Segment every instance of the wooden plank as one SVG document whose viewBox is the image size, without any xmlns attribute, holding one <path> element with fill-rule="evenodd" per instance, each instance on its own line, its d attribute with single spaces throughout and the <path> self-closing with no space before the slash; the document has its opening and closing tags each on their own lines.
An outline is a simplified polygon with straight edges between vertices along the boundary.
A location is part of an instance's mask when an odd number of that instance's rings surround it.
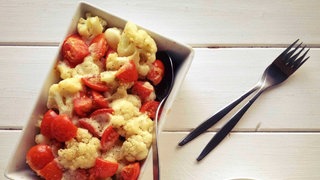
<svg viewBox="0 0 320 180">
<path fill-rule="evenodd" d="M 138 2 L 134 1 L 125 1 L 111 0 L 107 1 L 89 0 L 87 1 L 107 11 L 121 17 L 132 21 L 142 26 L 181 42 L 187 43 L 197 47 L 220 46 L 265 46 L 269 45 L 278 46 L 289 43 L 295 39 L 300 38 L 311 45 L 318 46 L 320 43 L 320 23 L 317 22 L 320 17 L 320 2 L 316 0 L 310 0 L 307 2 L 296 0 L 286 0 L 280 1 L 276 0 L 264 1 L 245 1 L 240 3 L 235 0 L 220 0 L 216 1 L 212 0 L 204 0 L 185 3 L 183 0 L 170 1 L 172 0 L 153 0 L 155 1 L 142 0 Z M 31 1 L 23 2 L 16 0 L 12 0 L 5 3 L 1 3 L 0 8 L 1 15 L 0 20 L 2 24 L 0 31 L 0 44 L 56 44 L 61 41 L 72 17 L 78 1 Z"/>
<path fill-rule="evenodd" d="M 0 179 L 3 179 L 4 177 L 4 173 L 7 165 L 15 149 L 17 143 L 18 143 L 20 135 L 21 135 L 21 130 L 0 130 L 0 139 L 1 137 L 0 146 L 1 151 L 0 156 Z"/>
<path fill-rule="evenodd" d="M 179 140 L 187 134 L 185 133 L 162 132 L 160 136 L 159 143 L 159 150 L 162 179 L 214 179 L 226 179 L 247 178 L 263 180 L 266 179 L 319 179 L 320 175 L 319 168 L 320 154 L 320 133 L 233 133 L 201 162 L 197 163 L 195 159 L 205 145 L 210 139 L 214 133 L 207 133 L 181 148 L 176 147 Z M 0 147 L 2 151 L 0 155 L 0 174 L 3 174 L 5 168 L 11 156 L 20 135 L 21 131 L 8 131 L 0 130 Z M 152 175 L 150 163 L 143 175 L 143 179 L 150 179 Z"/>
<path fill-rule="evenodd" d="M 253 86 L 265 68 L 283 49 L 261 49 L 257 48 L 247 49 L 237 48 L 239 49 L 196 49 L 195 57 L 190 69 L 164 126 L 164 130 L 173 131 L 186 131 L 195 127 L 202 121 Z M 319 63 L 320 53 L 319 49 L 311 49 L 310 54 L 311 58 L 306 64 L 282 85 L 263 94 L 246 114 L 234 130 L 239 131 L 318 131 L 320 127 L 320 112 L 318 111 L 320 95 L 319 74 Z M 1 92 L 0 97 L 0 107 L 2 110 L 0 113 L 0 128 L 21 128 L 29 117 L 30 113 L 37 98 L 52 62 L 57 49 L 56 47 L 0 47 L 0 52 L 2 55 L 0 58 L 0 83 L 4 85 L 0 87 Z M 218 123 L 217 127 L 210 129 L 215 131 L 222 125 Z"/>
<path fill-rule="evenodd" d="M 163 179 L 175 179 L 179 180 L 188 179 L 239 179 L 243 178 L 264 180 L 273 179 L 320 179 L 319 165 L 320 156 L 316 156 L 320 150 L 320 133 L 233 133 L 202 161 L 197 163 L 196 158 L 203 148 L 213 135 L 213 133 L 208 133 L 199 138 L 182 148 L 177 147 L 177 143 L 186 133 L 173 133 L 167 132 L 162 134 L 159 141 L 160 163 L 162 170 L 161 174 Z"/>
<path fill-rule="evenodd" d="M 26 122 L 30 115 L 39 93 L 53 62 L 57 48 L 55 47 L 14 47 L 2 46 L 0 49 L 2 55 L 0 58 L 0 84 L 2 84 L 0 87 L 0 107 L 2 110 L 0 113 L 1 118 L 0 123 L 0 128 L 21 128 Z"/>
</svg>

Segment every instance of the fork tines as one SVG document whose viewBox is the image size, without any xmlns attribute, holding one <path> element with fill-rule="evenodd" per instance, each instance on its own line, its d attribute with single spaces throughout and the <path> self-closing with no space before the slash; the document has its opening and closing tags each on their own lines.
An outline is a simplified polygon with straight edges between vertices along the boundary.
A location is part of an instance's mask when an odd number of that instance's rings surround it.
<svg viewBox="0 0 320 180">
<path fill-rule="evenodd" d="M 309 48 L 305 51 L 303 55 L 298 58 L 299 55 L 303 52 L 306 47 L 306 45 L 305 45 L 301 48 L 302 43 L 303 44 L 302 42 L 292 50 L 289 53 L 288 51 L 293 48 L 293 47 L 299 40 L 298 38 L 294 43 L 289 46 L 289 47 L 279 56 L 284 55 L 288 58 L 283 58 L 287 60 L 286 64 L 289 66 L 290 66 L 295 69 L 298 69 L 308 58 L 309 60 L 309 55 L 306 59 L 305 57 L 309 50 L 310 50 Z M 302 49 L 300 51 L 295 54 L 294 53 L 300 48 Z"/>
<path fill-rule="evenodd" d="M 300 40 L 298 39 L 294 42 L 279 55 L 274 62 L 275 63 L 285 63 L 283 64 L 291 69 L 285 68 L 287 69 L 283 72 L 286 72 L 288 75 L 294 73 L 297 69 L 309 59 L 309 55 L 307 58 L 306 56 L 310 49 L 309 48 L 300 56 L 301 53 L 305 50 L 306 46 L 301 47 L 303 43 L 302 42 L 295 47 L 294 47 L 297 43 Z M 297 51 L 300 47 L 300 51 L 297 52 Z"/>
</svg>

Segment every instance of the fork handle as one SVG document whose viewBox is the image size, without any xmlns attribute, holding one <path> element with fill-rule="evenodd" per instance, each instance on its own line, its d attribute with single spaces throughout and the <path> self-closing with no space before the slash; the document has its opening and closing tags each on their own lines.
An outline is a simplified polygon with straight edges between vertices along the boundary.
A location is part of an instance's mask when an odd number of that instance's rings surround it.
<svg viewBox="0 0 320 180">
<path fill-rule="evenodd" d="M 257 85 L 255 86 L 243 95 L 228 105 L 224 108 L 219 111 L 208 119 L 203 122 L 197 127 L 188 134 L 185 138 L 180 141 L 178 145 L 181 146 L 182 146 L 189 142 L 195 138 L 208 129 L 220 120 L 235 107 L 247 97 L 259 88 L 259 86 Z"/>
<path fill-rule="evenodd" d="M 158 122 L 159 120 L 162 107 L 164 104 L 168 96 L 167 96 L 161 100 L 156 111 L 156 116 L 154 122 L 153 138 L 152 145 L 152 149 L 153 167 L 153 180 L 159 180 L 160 178 L 160 166 L 159 161 L 158 144 Z"/>
<path fill-rule="evenodd" d="M 265 90 L 261 89 L 260 89 L 255 96 L 250 99 L 232 118 L 219 130 L 209 142 L 200 154 L 197 159 L 197 161 L 200 161 L 201 160 L 212 150 L 227 136 L 239 121 L 245 113 L 255 101 L 262 93 Z"/>
</svg>

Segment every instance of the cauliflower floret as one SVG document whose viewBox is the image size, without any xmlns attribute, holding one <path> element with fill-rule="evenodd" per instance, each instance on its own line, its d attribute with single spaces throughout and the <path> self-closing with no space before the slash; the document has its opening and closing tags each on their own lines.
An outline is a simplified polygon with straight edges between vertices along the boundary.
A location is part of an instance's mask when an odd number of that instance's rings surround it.
<svg viewBox="0 0 320 180">
<path fill-rule="evenodd" d="M 127 57 L 119 57 L 117 53 L 115 51 L 114 53 L 110 53 L 108 56 L 106 66 L 107 70 L 112 70 L 110 71 L 118 70 L 121 66 L 130 61 L 131 60 Z"/>
<path fill-rule="evenodd" d="M 130 22 L 128 22 L 125 27 L 124 30 L 124 32 L 131 43 L 135 43 L 134 44 L 140 51 L 140 57 L 144 57 L 142 59 L 149 63 L 152 63 L 155 59 L 155 54 L 157 51 L 157 47 L 155 42 L 153 39 L 145 30 L 139 29 L 138 28 L 134 23 Z"/>
<path fill-rule="evenodd" d="M 41 134 L 37 134 L 35 137 L 35 140 L 36 144 L 50 144 L 50 139 L 49 138 L 45 136 L 40 133 Z"/>
<path fill-rule="evenodd" d="M 64 79 L 81 76 L 92 75 L 99 75 L 102 70 L 102 66 L 101 62 L 97 61 L 96 61 L 91 57 L 93 56 L 87 56 L 81 64 L 79 64 L 74 68 L 72 68 L 65 63 L 61 61 L 58 62 L 57 68 L 60 74 L 60 78 L 63 79 Z"/>
<path fill-rule="evenodd" d="M 108 84 L 112 84 L 116 82 L 116 77 L 115 75 L 117 71 L 105 71 L 101 73 L 100 76 L 101 78 L 100 79 Z"/>
<path fill-rule="evenodd" d="M 130 102 L 136 107 L 139 109 L 140 109 L 141 105 L 141 101 L 139 97 L 135 95 L 129 94 L 125 97 L 126 100 Z"/>
<path fill-rule="evenodd" d="M 89 13 L 86 13 L 86 19 L 80 18 L 77 26 L 78 32 L 82 37 L 89 38 L 95 37 L 97 35 L 102 33 L 103 31 L 103 30 L 107 24 L 107 22 L 101 18 L 97 16 L 91 17 L 93 16 Z"/>
<path fill-rule="evenodd" d="M 86 169 L 94 166 L 96 158 L 100 155 L 99 151 L 100 147 L 100 140 L 97 138 L 92 136 L 86 129 L 78 128 L 77 135 L 76 137 L 66 142 L 66 148 L 64 149 L 60 149 L 58 152 L 58 158 L 59 162 L 64 168 L 72 170 L 76 170 L 78 168 Z"/>
<path fill-rule="evenodd" d="M 63 80 L 58 83 L 58 88 L 59 86 L 60 92 L 63 96 L 64 95 L 74 94 L 80 91 L 81 89 L 82 91 L 82 86 L 80 78 L 70 78 Z"/>
<path fill-rule="evenodd" d="M 129 56 L 136 52 L 137 50 L 137 48 L 134 42 L 130 41 L 130 39 L 127 35 L 125 31 L 121 34 L 121 35 L 117 48 L 117 52 L 120 54 L 118 55 L 124 57 Z"/>
<path fill-rule="evenodd" d="M 126 133 L 122 127 L 126 124 L 126 121 L 124 117 L 120 115 L 113 115 L 110 117 L 110 121 L 113 127 L 117 129 L 117 131 L 121 136 L 125 136 Z"/>
<path fill-rule="evenodd" d="M 83 89 L 80 78 L 69 78 L 61 81 L 57 84 L 54 84 L 50 86 L 47 104 L 48 109 L 57 109 L 59 110 L 59 114 L 67 114 L 70 118 L 72 114 L 73 104 L 73 97 L 75 94 Z"/>
<path fill-rule="evenodd" d="M 137 70 L 139 75 L 143 77 L 147 76 L 148 72 L 149 72 L 150 68 L 149 64 L 139 64 L 141 65 L 137 66 Z"/>
<path fill-rule="evenodd" d="M 128 120 L 127 120 L 126 124 L 123 127 L 126 133 L 126 137 L 130 137 L 130 136 L 138 134 L 142 134 L 142 132 L 147 132 L 151 133 L 153 129 L 153 121 L 147 116 L 149 115 L 143 114 L 139 114 L 141 115 L 132 118 Z"/>
<path fill-rule="evenodd" d="M 128 22 L 125 27 L 121 36 L 120 39 L 118 46 L 117 51 L 120 57 L 129 56 L 133 54 L 137 54 L 140 56 L 133 59 L 136 64 L 136 66 L 138 70 L 139 75 L 144 76 L 146 76 L 149 71 L 151 64 L 155 61 L 157 48 L 155 41 L 152 38 L 145 30 L 139 29 L 138 28 L 134 23 Z"/>
<path fill-rule="evenodd" d="M 115 100 L 109 105 L 114 109 L 114 113 L 115 114 L 111 115 L 110 121 L 113 127 L 117 129 L 117 131 L 121 136 L 126 137 L 126 139 L 121 148 L 121 156 L 128 161 L 132 162 L 138 160 L 142 160 L 146 158 L 150 146 L 152 141 L 152 137 L 153 127 L 154 122 L 145 114 L 141 113 L 139 110 L 141 106 L 141 102 L 138 96 L 132 95 L 128 95 L 120 99 Z"/>
<path fill-rule="evenodd" d="M 122 83 L 124 84 L 120 84 L 116 90 L 112 95 L 110 100 L 123 99 L 121 98 L 125 99 L 129 94 L 127 93 L 128 89 L 130 89 L 133 85 L 133 83 Z"/>
<path fill-rule="evenodd" d="M 123 116 L 124 120 L 128 120 L 139 115 L 140 114 L 139 109 L 140 108 L 136 106 L 131 102 L 124 98 L 120 98 L 122 99 L 117 99 L 110 103 L 110 107 L 114 110 L 114 115 L 119 115 Z M 111 120 L 112 122 L 112 117 Z"/>
<path fill-rule="evenodd" d="M 117 70 L 126 63 L 127 63 L 132 60 L 136 63 L 139 62 L 139 55 L 138 51 L 134 51 L 133 53 L 127 56 L 119 56 L 116 52 L 112 53 L 109 54 L 107 60 L 106 66 L 107 70 Z"/>
<path fill-rule="evenodd" d="M 69 67 L 67 64 L 61 61 L 59 61 L 57 65 L 57 69 L 60 74 L 60 78 L 63 79 L 65 79 L 73 77 L 73 75 L 74 69 Z"/>
<path fill-rule="evenodd" d="M 120 40 L 121 32 L 122 31 L 118 28 L 114 28 L 116 27 L 112 28 L 108 28 L 104 33 L 105 37 L 107 41 L 107 43 L 113 50 L 117 50 L 118 44 Z"/>
<path fill-rule="evenodd" d="M 102 70 L 102 65 L 99 61 L 95 61 L 92 56 L 87 56 L 81 64 L 79 64 L 74 68 L 69 67 L 67 64 L 61 61 L 59 62 L 57 66 L 57 70 L 59 71 L 60 75 L 61 78 L 64 79 L 81 76 L 90 75 L 95 75 L 99 74 Z"/>
<path fill-rule="evenodd" d="M 74 71 L 73 77 L 77 75 L 83 76 L 84 75 L 99 75 L 102 70 L 102 63 L 101 65 L 100 61 L 95 61 L 92 56 L 87 56 L 82 63 L 78 65 L 74 68 L 75 72 Z"/>
<path fill-rule="evenodd" d="M 125 97 L 118 99 L 115 100 L 110 103 L 110 107 L 114 110 L 114 112 L 112 116 L 111 114 L 110 121 L 113 127 L 117 129 L 118 133 L 122 136 L 126 136 L 126 133 L 124 127 L 128 120 L 139 115 L 140 114 L 139 110 L 141 106 L 141 102 L 139 98 L 134 96 L 135 95 L 126 95 Z"/>
<path fill-rule="evenodd" d="M 148 150 L 149 148 L 145 142 L 144 144 L 144 139 L 142 135 L 136 135 L 129 137 L 123 144 L 121 150 L 121 154 L 123 158 L 130 162 L 138 161 L 142 160 L 146 158 L 148 154 Z"/>
</svg>

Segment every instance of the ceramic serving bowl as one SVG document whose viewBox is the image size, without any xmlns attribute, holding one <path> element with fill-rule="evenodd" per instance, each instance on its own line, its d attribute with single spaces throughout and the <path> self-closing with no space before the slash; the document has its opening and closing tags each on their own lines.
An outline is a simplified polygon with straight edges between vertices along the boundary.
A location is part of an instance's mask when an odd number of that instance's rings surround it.
<svg viewBox="0 0 320 180">
<path fill-rule="evenodd" d="M 49 87 L 60 80 L 58 75 L 54 71 L 54 67 L 58 58 L 59 59 L 62 42 L 61 42 L 57 52 L 56 57 L 52 57 L 52 71 L 48 73 L 46 80 L 43 85 L 42 90 L 38 97 L 38 100 L 35 104 L 34 110 L 27 121 L 26 125 L 24 126 L 22 135 L 13 153 L 4 175 L 9 179 L 36 179 L 35 173 L 32 172 L 26 163 L 26 153 L 35 143 L 34 141 L 35 135 L 39 133 L 39 128 L 35 127 L 40 115 L 44 114 L 47 110 L 46 106 Z M 175 79 L 173 88 L 163 108 L 160 120 L 159 127 L 161 129 L 171 106 L 179 90 L 193 59 L 194 51 L 190 46 L 182 44 L 141 27 L 139 28 L 146 30 L 149 34 L 156 42 L 159 51 L 167 51 L 172 57 L 175 70 Z M 99 16 L 107 21 L 109 27 L 118 27 L 123 29 L 127 21 L 84 2 L 80 2 L 77 7 L 71 22 L 64 37 L 66 37 L 76 32 L 78 20 L 82 17 L 84 17 L 86 12 L 90 12 L 94 15 Z M 140 178 L 142 177 L 148 166 L 153 166 L 150 162 L 153 158 L 148 158 L 143 164 L 141 169 Z"/>
</svg>

